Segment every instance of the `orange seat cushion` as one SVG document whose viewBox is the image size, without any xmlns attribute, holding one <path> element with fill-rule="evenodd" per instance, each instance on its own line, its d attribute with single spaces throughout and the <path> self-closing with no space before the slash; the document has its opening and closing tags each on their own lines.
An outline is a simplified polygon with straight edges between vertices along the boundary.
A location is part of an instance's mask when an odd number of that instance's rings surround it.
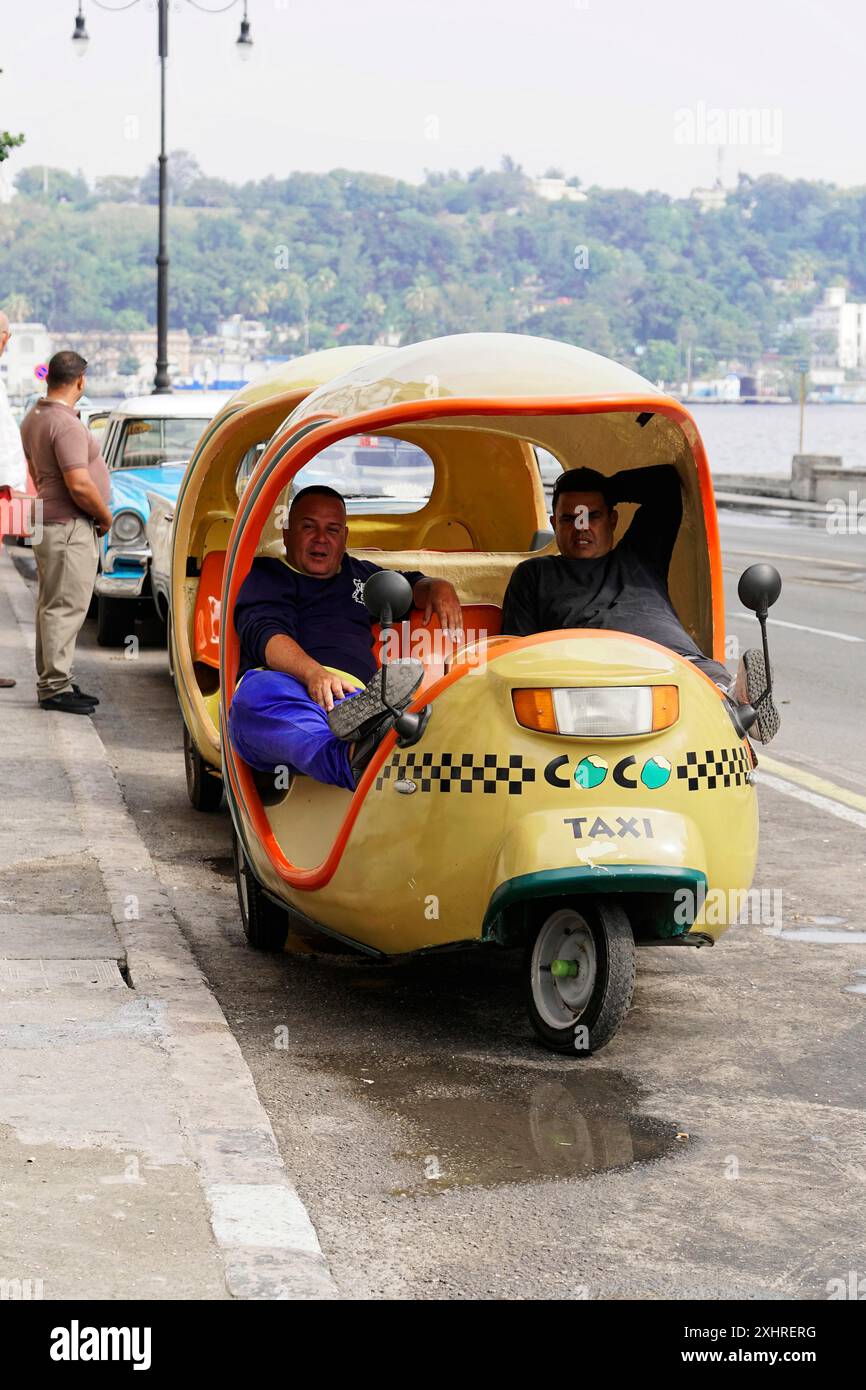
<svg viewBox="0 0 866 1390">
<path fill-rule="evenodd" d="M 424 623 L 422 610 L 413 607 L 408 617 L 390 630 L 391 657 L 415 657 L 423 662 L 425 667 L 424 686 L 429 685 L 443 674 L 448 661 L 458 646 L 469 645 L 500 634 L 502 613 L 499 605 L 487 604 L 463 605 L 464 632 L 462 641 L 458 644 L 450 637 L 443 636 L 438 616 L 433 614 L 429 623 Z M 377 664 L 381 665 L 381 634 L 379 624 L 374 624 L 373 631 Z"/>
<path fill-rule="evenodd" d="M 221 592 L 225 560 L 225 551 L 210 551 L 205 557 L 202 565 L 194 612 L 193 637 L 193 655 L 195 660 L 217 669 L 219 668 L 219 643 Z"/>
</svg>

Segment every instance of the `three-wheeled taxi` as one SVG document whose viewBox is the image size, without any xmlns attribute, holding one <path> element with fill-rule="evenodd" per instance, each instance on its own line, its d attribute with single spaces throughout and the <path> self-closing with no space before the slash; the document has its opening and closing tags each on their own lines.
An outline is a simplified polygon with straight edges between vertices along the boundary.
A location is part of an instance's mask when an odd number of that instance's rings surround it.
<svg viewBox="0 0 866 1390">
<path fill-rule="evenodd" d="M 219 734 L 219 657 L 220 601 L 227 540 L 240 498 L 257 460 L 277 429 L 310 391 L 385 350 L 368 345 L 328 349 L 291 360 L 234 394 L 204 433 L 185 472 L 176 501 L 162 512 L 153 497 L 149 538 L 154 555 L 154 590 L 165 592 L 168 615 L 169 660 L 184 723 L 184 753 L 188 793 L 193 806 L 200 811 L 217 811 L 222 799 L 221 757 Z"/>
<path fill-rule="evenodd" d="M 622 366 L 571 345 L 517 335 L 471 334 L 421 343 L 376 356 L 308 396 L 271 440 L 248 482 L 227 540 L 220 635 L 220 722 L 224 779 L 235 831 L 238 890 L 246 935 L 255 947 L 280 949 L 293 915 L 371 953 L 389 955 L 464 947 L 524 946 L 529 1015 L 548 1047 L 581 1056 L 612 1038 L 630 1006 L 637 944 L 711 945 L 727 925 L 718 898 L 748 890 L 756 861 L 758 830 L 753 751 L 721 690 L 691 662 L 650 641 L 616 631 L 569 629 L 516 638 L 500 633 L 503 594 L 517 563 L 553 552 L 536 450 L 547 450 L 566 468 L 588 464 L 606 474 L 654 464 L 674 464 L 682 485 L 683 515 L 670 569 L 670 593 L 682 622 L 708 657 L 724 658 L 722 567 L 713 491 L 703 446 L 689 411 Z M 361 435 L 398 439 L 423 450 L 432 470 L 431 487 L 350 513 L 350 551 L 387 567 L 451 579 L 464 606 L 464 645 L 454 650 L 418 612 L 401 615 L 396 586 L 380 585 L 368 604 L 387 627 L 384 655 L 418 655 L 426 674 L 406 720 L 384 740 L 353 793 L 300 776 L 264 780 L 233 751 L 227 732 L 240 651 L 232 617 L 239 589 L 257 554 L 281 554 L 282 536 L 274 511 L 291 479 L 340 440 Z M 702 908 L 708 888 L 715 890 L 712 921 Z M 620 535 L 635 511 L 621 505 Z"/>
</svg>

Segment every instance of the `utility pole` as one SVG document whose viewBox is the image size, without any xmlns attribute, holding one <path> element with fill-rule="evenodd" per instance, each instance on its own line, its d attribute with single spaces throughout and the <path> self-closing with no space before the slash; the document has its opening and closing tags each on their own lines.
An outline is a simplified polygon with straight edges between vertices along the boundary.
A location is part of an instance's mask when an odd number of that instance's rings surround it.
<svg viewBox="0 0 866 1390">
<path fill-rule="evenodd" d="M 169 260 L 167 248 L 167 208 L 166 95 L 166 62 L 168 54 L 168 16 L 169 0 L 158 0 L 158 17 L 159 31 L 158 40 L 160 71 L 160 151 L 158 159 L 158 250 L 156 259 L 157 271 L 157 344 L 156 371 L 153 394 L 171 393 L 171 382 L 169 377 L 167 340 L 168 326 L 168 282 Z"/>
<path fill-rule="evenodd" d="M 809 364 L 805 359 L 801 359 L 796 362 L 796 367 L 799 374 L 799 444 L 798 453 L 803 454 L 804 438 L 804 422 L 806 395 L 806 380 Z"/>
</svg>

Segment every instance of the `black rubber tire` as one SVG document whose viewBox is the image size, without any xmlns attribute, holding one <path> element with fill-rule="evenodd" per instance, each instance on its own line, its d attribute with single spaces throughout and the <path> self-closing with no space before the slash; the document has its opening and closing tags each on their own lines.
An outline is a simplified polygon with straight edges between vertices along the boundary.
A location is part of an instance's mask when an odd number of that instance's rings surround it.
<svg viewBox="0 0 866 1390">
<path fill-rule="evenodd" d="M 135 630 L 136 605 L 131 602 L 108 598 L 98 594 L 96 602 L 97 609 L 96 616 L 97 624 L 96 637 L 98 645 L 105 647 L 117 647 L 123 645 L 124 641 Z"/>
<path fill-rule="evenodd" d="M 236 885 L 243 927 L 248 943 L 256 949 L 269 952 L 281 952 L 284 948 L 288 932 L 289 920 L 288 912 L 266 896 L 247 862 L 239 843 L 237 835 L 233 832 L 233 857 Z"/>
<path fill-rule="evenodd" d="M 184 726 L 183 738 L 184 744 L 184 756 L 187 790 L 191 804 L 198 812 L 211 813 L 218 811 L 222 803 L 223 785 L 221 777 L 208 770 L 208 765 L 195 747 L 188 729 Z"/>
<path fill-rule="evenodd" d="M 169 620 L 166 627 L 166 639 L 167 659 L 169 674 L 173 682 L 175 681 L 174 656 L 174 647 L 171 623 Z"/>
<path fill-rule="evenodd" d="M 553 1051 L 581 1058 L 598 1051 L 613 1038 L 627 1015 L 633 997 L 635 978 L 635 943 L 629 919 L 619 904 L 610 898 L 581 899 L 552 907 L 531 937 L 526 954 L 527 1006 L 530 1021 L 538 1037 Z M 595 978 L 590 997 L 568 1025 L 554 1026 L 541 1013 L 535 992 L 540 976 L 536 956 L 537 947 L 542 960 L 540 939 L 555 917 L 562 911 L 572 911 L 576 923 L 582 920 L 591 935 L 595 953 Z"/>
</svg>

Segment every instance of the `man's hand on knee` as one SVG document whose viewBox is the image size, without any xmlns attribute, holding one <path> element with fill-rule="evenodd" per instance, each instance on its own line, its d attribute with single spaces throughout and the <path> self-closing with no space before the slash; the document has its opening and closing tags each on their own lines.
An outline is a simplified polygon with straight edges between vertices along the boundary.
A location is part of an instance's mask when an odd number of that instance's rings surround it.
<svg viewBox="0 0 866 1390">
<path fill-rule="evenodd" d="M 322 708 L 328 712 L 333 709 L 335 702 L 351 694 L 356 693 L 358 687 L 329 672 L 323 666 L 319 666 L 306 678 L 306 686 L 309 696 Z"/>
</svg>

